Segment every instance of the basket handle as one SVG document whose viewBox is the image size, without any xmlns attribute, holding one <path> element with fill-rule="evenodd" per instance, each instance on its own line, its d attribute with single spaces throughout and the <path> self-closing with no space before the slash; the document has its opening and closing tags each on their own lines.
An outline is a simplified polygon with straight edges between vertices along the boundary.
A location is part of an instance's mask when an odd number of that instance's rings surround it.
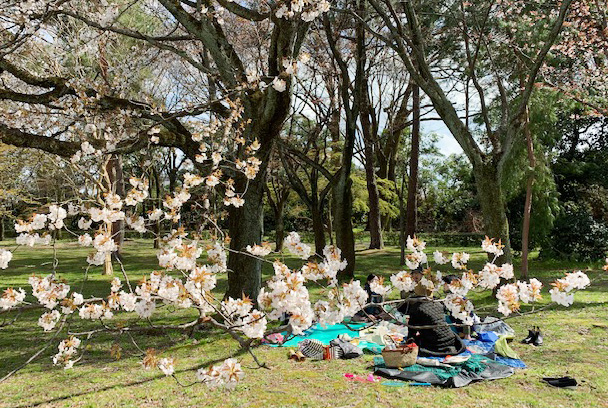
<svg viewBox="0 0 608 408">
<path fill-rule="evenodd" d="M 389 334 L 384 334 L 383 337 L 384 340 L 386 345 L 389 345 L 388 343 L 396 348 L 397 348 L 397 344 L 396 343 L 393 339 Z M 387 341 L 388 338 L 388 342 Z"/>
</svg>

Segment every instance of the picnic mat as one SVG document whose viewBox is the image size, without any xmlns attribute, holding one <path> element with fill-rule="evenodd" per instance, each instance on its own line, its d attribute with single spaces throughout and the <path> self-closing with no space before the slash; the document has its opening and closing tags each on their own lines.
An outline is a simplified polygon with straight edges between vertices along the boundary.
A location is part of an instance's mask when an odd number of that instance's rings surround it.
<svg viewBox="0 0 608 408">
<path fill-rule="evenodd" d="M 403 369 L 393 369 L 384 367 L 384 359 L 380 356 L 374 357 L 375 374 L 388 378 L 425 383 L 446 387 L 456 388 L 465 386 L 476 381 L 506 378 L 514 373 L 513 368 L 527 368 L 522 360 L 500 356 L 495 353 L 495 339 L 488 335 L 487 341 L 471 340 L 463 340 L 468 349 L 459 355 L 470 355 L 471 357 L 465 362 L 447 367 L 428 367 L 417 364 Z M 359 338 L 359 331 L 367 326 L 364 322 L 347 326 L 343 324 L 330 325 L 324 328 L 317 323 L 301 335 L 293 337 L 281 345 L 273 344 L 270 346 L 297 347 L 299 342 L 305 339 L 316 339 L 327 345 L 341 334 L 347 334 L 354 339 Z M 384 345 L 361 340 L 357 345 L 365 351 L 380 355 Z M 443 357 L 427 357 L 433 359 L 442 361 Z"/>
<path fill-rule="evenodd" d="M 359 337 L 359 330 L 365 327 L 366 323 L 358 323 L 354 324 L 350 324 L 347 326 L 343 324 L 329 325 L 324 329 L 319 323 L 306 330 L 302 335 L 295 336 L 281 345 L 275 344 L 270 345 L 274 347 L 280 346 L 287 347 L 297 347 L 298 343 L 305 339 L 315 339 L 320 341 L 325 345 L 329 345 L 330 341 L 336 339 L 341 334 L 348 334 L 351 338 L 355 338 Z"/>
<path fill-rule="evenodd" d="M 382 357 L 378 356 L 374 358 L 375 374 L 386 378 L 427 383 L 448 388 L 458 388 L 463 387 L 473 382 L 485 380 L 492 380 L 504 378 L 511 376 L 514 372 L 513 368 L 493 360 L 483 355 L 476 354 L 472 354 L 469 359 L 461 363 L 448 366 L 433 367 L 429 367 L 416 364 L 401 369 L 397 368 L 386 368 Z"/>
</svg>

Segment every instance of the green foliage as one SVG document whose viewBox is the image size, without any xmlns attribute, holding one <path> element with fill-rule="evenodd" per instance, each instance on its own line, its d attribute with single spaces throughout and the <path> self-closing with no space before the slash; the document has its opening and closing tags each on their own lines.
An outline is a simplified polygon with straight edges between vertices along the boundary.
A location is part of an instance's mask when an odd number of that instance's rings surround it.
<svg viewBox="0 0 608 408">
<path fill-rule="evenodd" d="M 356 170 L 351 173 L 353 202 L 352 209 L 353 215 L 356 217 L 361 218 L 369 212 L 368 201 L 368 193 L 366 180 L 365 175 L 362 171 Z"/>
<path fill-rule="evenodd" d="M 521 244 L 523 221 L 523 215 L 528 177 L 532 175 L 534 179 L 532 194 L 532 210 L 530 224 L 530 248 L 545 244 L 552 229 L 556 214 L 560 211 L 557 188 L 551 165 L 551 148 L 561 136 L 557 125 L 559 108 L 561 108 L 561 98 L 557 93 L 545 90 L 533 92 L 530 104 L 530 130 L 532 135 L 535 160 L 535 167 L 531 169 L 527 149 L 526 139 L 521 135 L 506 163 L 503 178 L 503 183 L 507 204 L 507 213 L 509 218 L 511 243 L 514 249 L 521 250 Z"/>
<path fill-rule="evenodd" d="M 429 231 L 466 231 L 475 230 L 472 219 L 479 209 L 471 166 L 465 155 L 451 155 L 440 160 L 424 160 L 425 166 L 421 173 L 420 184 L 424 199 L 419 202 L 420 226 Z"/>
<path fill-rule="evenodd" d="M 380 197 L 380 212 L 381 216 L 386 216 L 392 219 L 399 217 L 399 199 L 398 195 L 396 191 L 396 186 L 394 182 L 387 179 L 377 178 L 376 180 L 379 193 Z"/>
<path fill-rule="evenodd" d="M 608 251 L 608 242 L 605 237 L 608 237 L 608 227 L 605 223 L 599 222 L 582 206 L 571 203 L 568 203 L 561 214 L 557 217 L 554 227 L 546 244 L 541 252 L 542 256 L 548 258 L 564 258 L 582 261 L 589 260 L 600 259 L 604 257 Z"/>
</svg>

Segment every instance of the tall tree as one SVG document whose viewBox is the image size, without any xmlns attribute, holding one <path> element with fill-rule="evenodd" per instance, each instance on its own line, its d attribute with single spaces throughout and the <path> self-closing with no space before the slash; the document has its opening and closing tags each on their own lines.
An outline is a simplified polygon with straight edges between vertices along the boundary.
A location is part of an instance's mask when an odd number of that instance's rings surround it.
<svg viewBox="0 0 608 408">
<path fill-rule="evenodd" d="M 435 109 L 472 163 L 487 235 L 501 239 L 505 247 L 504 259 L 511 260 L 511 251 L 502 183 L 505 160 L 509 157 L 514 143 L 519 140 L 527 105 L 541 68 L 545 62 L 548 53 L 560 34 L 571 0 L 564 1 L 558 6 L 552 3 L 534 5 L 518 1 L 506 3 L 485 2 L 471 7 L 470 3 L 456 2 L 441 3 L 422 1 L 395 2 L 390 0 L 368 0 L 385 24 L 384 30 L 371 31 L 399 54 L 413 79 L 432 102 Z M 478 130 L 469 126 L 468 117 L 463 123 L 454 104 L 448 97 L 444 88 L 446 84 L 437 78 L 429 61 L 429 52 L 441 52 L 437 45 L 439 41 L 447 38 L 449 44 L 457 44 L 443 58 L 452 61 L 460 75 L 468 79 L 475 89 L 479 110 L 476 114 L 483 126 L 483 139 L 481 144 L 475 137 Z M 512 24 L 500 24 L 506 19 L 517 20 L 517 24 L 529 24 L 525 18 L 532 9 L 540 15 L 528 30 L 524 30 L 521 37 L 512 40 Z M 508 80 L 518 69 L 521 46 L 528 56 L 523 64 L 525 83 L 524 87 L 510 87 Z M 493 124 L 490 119 L 489 105 L 495 94 L 500 102 L 500 118 Z M 421 22 L 430 15 L 437 22 L 422 29 Z"/>
<path fill-rule="evenodd" d="M 412 122 L 411 145 L 409 164 L 408 193 L 405 217 L 405 226 L 406 236 L 413 237 L 417 230 L 417 211 L 418 181 L 418 172 L 420 156 L 420 106 L 420 89 L 418 85 L 413 85 L 412 98 L 412 108 L 413 118 Z"/>
</svg>

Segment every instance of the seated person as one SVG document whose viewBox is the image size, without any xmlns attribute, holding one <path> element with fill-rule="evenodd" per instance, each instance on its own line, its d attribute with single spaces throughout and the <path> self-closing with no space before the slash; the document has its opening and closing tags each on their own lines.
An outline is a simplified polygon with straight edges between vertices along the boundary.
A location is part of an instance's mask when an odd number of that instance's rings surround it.
<svg viewBox="0 0 608 408">
<path fill-rule="evenodd" d="M 451 330 L 446 321 L 446 317 L 443 303 L 432 298 L 432 292 L 418 283 L 414 290 L 415 295 L 407 298 L 405 302 L 399 309 L 401 313 L 409 315 L 409 319 L 408 326 L 413 336 L 411 336 L 419 347 L 419 356 L 443 356 L 460 354 L 467 349 L 459 336 Z M 423 274 L 422 268 L 412 271 L 412 278 L 416 283 L 421 281 Z M 428 326 L 428 328 L 417 328 L 420 326 Z"/>
<path fill-rule="evenodd" d="M 381 315 L 383 311 L 381 307 L 377 306 L 367 306 L 362 310 L 358 312 L 353 318 L 354 321 L 363 321 L 368 320 L 368 315 L 373 316 L 377 316 Z M 375 292 L 371 289 L 371 282 L 378 277 L 374 274 L 369 274 L 366 280 L 366 283 L 364 288 L 368 295 L 368 303 L 383 303 L 383 297 Z"/>
</svg>

